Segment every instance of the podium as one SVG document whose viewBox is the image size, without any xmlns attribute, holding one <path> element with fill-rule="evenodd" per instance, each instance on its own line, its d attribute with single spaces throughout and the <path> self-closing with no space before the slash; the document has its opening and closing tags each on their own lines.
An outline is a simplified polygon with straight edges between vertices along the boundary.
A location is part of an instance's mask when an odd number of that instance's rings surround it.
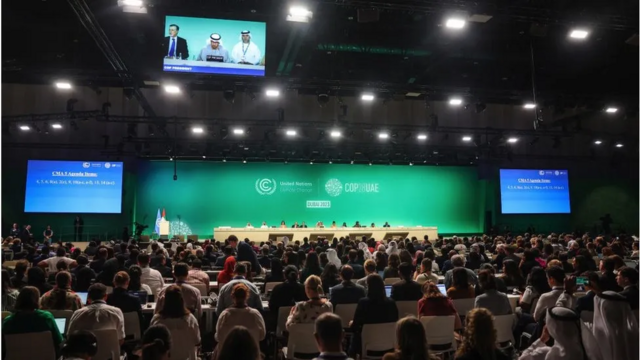
<svg viewBox="0 0 640 360">
<path fill-rule="evenodd" d="M 161 237 L 164 236 L 169 236 L 170 232 L 170 222 L 163 218 L 162 218 L 159 223 L 159 234 Z"/>
</svg>

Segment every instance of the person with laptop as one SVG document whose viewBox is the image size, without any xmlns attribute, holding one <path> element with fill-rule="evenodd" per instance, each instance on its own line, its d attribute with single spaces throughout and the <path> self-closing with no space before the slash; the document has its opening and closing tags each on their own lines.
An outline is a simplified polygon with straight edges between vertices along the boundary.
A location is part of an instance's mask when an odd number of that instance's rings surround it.
<svg viewBox="0 0 640 360">
<path fill-rule="evenodd" d="M 128 288 L 130 280 L 128 273 L 124 271 L 120 271 L 115 276 L 113 280 L 113 285 L 114 287 L 112 293 L 107 296 L 107 304 L 118 308 L 124 313 L 128 313 L 133 312 L 137 313 L 141 327 L 143 323 L 143 318 L 141 304 L 141 298 L 133 292 L 133 294 L 128 292 Z M 145 290 L 142 292 L 146 300 L 148 295 Z"/>
<path fill-rule="evenodd" d="M 391 294 L 391 298 L 396 301 L 416 301 L 422 298 L 422 292 L 421 285 L 412 279 L 413 266 L 410 263 L 404 262 L 399 265 L 400 277 L 402 280 L 392 285 Z"/>
<path fill-rule="evenodd" d="M 106 303 L 107 295 L 107 290 L 106 286 L 100 283 L 95 283 L 89 288 L 88 297 L 88 305 L 74 312 L 69 322 L 68 331 L 71 334 L 78 330 L 86 330 L 90 331 L 97 330 L 107 330 L 112 329 L 116 331 L 121 345 L 124 341 L 125 337 L 124 318 L 122 310 Z"/>
<path fill-rule="evenodd" d="M 74 311 L 80 309 L 82 306 L 82 302 L 80 297 L 76 293 L 71 290 L 71 276 L 69 272 L 65 271 L 62 271 L 57 273 L 55 278 L 56 284 L 55 288 L 45 293 L 40 300 L 41 308 L 48 310 L 70 310 Z"/>
<path fill-rule="evenodd" d="M 423 286 L 423 298 L 418 301 L 418 317 L 427 316 L 448 316 L 455 315 L 455 321 L 454 330 L 462 329 L 462 324 L 459 315 L 456 310 L 451 299 L 450 299 L 439 289 L 437 285 L 431 282 L 426 282 Z"/>
</svg>

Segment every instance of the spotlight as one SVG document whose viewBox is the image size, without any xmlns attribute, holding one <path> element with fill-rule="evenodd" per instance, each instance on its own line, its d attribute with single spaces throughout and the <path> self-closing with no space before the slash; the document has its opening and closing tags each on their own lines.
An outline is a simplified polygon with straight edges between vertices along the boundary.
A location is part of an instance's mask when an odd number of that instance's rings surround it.
<svg viewBox="0 0 640 360">
<path fill-rule="evenodd" d="M 330 161 L 327 163 L 332 164 L 333 163 L 332 160 L 328 160 Z"/>
<path fill-rule="evenodd" d="M 296 130 L 295 130 L 289 129 L 291 130 L 286 130 L 286 135 L 291 137 L 296 136 L 297 133 Z"/>
<path fill-rule="evenodd" d="M 61 82 L 56 82 L 55 85 L 58 89 L 71 89 L 72 87 L 70 83 L 65 81 L 59 81 Z"/>
<path fill-rule="evenodd" d="M 293 6 L 289 9 L 289 13 L 285 20 L 292 22 L 297 22 L 308 23 L 313 16 L 313 12 L 304 7 L 300 6 Z"/>
<path fill-rule="evenodd" d="M 453 98 L 449 100 L 449 104 L 451 105 L 458 106 L 462 104 L 462 99 L 458 98 Z"/>
<path fill-rule="evenodd" d="M 450 18 L 446 21 L 445 25 L 447 28 L 454 29 L 460 29 L 464 27 L 466 23 L 466 20 L 459 18 Z"/>
<path fill-rule="evenodd" d="M 54 129 L 62 129 L 62 125 L 58 123 L 55 123 L 50 126 Z"/>
<path fill-rule="evenodd" d="M 576 39 L 584 39 L 588 36 L 589 32 L 585 30 L 579 29 L 575 29 L 570 32 L 569 37 Z"/>
<path fill-rule="evenodd" d="M 350 164 L 354 164 L 354 161 L 352 160 L 351 159 Z"/>
<path fill-rule="evenodd" d="M 608 107 L 605 111 L 608 113 L 615 113 L 619 110 L 617 108 L 613 107 Z"/>
<path fill-rule="evenodd" d="M 601 140 L 595 140 L 594 143 L 595 145 L 599 145 L 603 143 L 602 142 Z"/>
<path fill-rule="evenodd" d="M 139 7 L 143 6 L 143 1 L 141 0 L 122 0 L 122 4 L 128 6 L 135 6 Z"/>
<path fill-rule="evenodd" d="M 518 140 L 518 138 L 514 137 L 510 137 L 512 138 L 508 138 L 507 141 L 509 143 L 516 143 Z"/>
<path fill-rule="evenodd" d="M 165 92 L 172 94 L 176 94 L 181 92 L 180 87 L 179 87 L 175 85 L 165 85 L 164 88 Z"/>
<path fill-rule="evenodd" d="M 222 162 L 226 163 L 227 161 L 227 159 L 225 158 L 223 158 Z"/>
<path fill-rule="evenodd" d="M 19 126 L 19 129 L 23 131 L 27 131 L 31 129 L 30 128 L 28 125 L 23 125 Z"/>
<path fill-rule="evenodd" d="M 361 95 L 361 100 L 366 101 L 373 101 L 375 97 L 373 96 L 375 95 L 368 93 L 366 93 Z"/>
<path fill-rule="evenodd" d="M 192 132 L 196 134 L 199 134 L 204 133 L 204 129 L 201 127 L 192 127 Z"/>
<path fill-rule="evenodd" d="M 409 162 L 409 166 L 413 166 L 414 165 L 413 162 Z"/>
<path fill-rule="evenodd" d="M 389 138 L 389 134 L 387 133 L 382 132 L 384 133 L 379 133 L 378 136 L 379 139 L 385 139 Z"/>
<path fill-rule="evenodd" d="M 418 136 L 417 134 L 417 139 L 420 140 L 425 140 L 427 139 L 427 135 L 425 134 L 419 134 Z"/>
<path fill-rule="evenodd" d="M 203 155 L 202 158 L 205 159 L 206 159 L 206 155 Z"/>
<path fill-rule="evenodd" d="M 233 90 L 226 90 L 223 92 L 223 96 L 224 100 L 228 102 L 233 104 L 235 99 L 235 91 Z"/>
<path fill-rule="evenodd" d="M 623 148 L 621 147 L 625 146 L 621 143 L 617 143 L 615 146 L 615 147 L 619 148 Z"/>
<path fill-rule="evenodd" d="M 524 106 L 525 109 L 534 109 L 536 106 L 536 104 L 532 103 L 526 103 Z"/>
<path fill-rule="evenodd" d="M 243 164 L 246 164 L 247 162 L 246 158 L 245 160 L 244 158 L 242 161 Z"/>
<path fill-rule="evenodd" d="M 313 161 L 310 161 L 310 165 L 313 165 Z"/>
<path fill-rule="evenodd" d="M 372 166 L 372 162 L 369 162 L 368 165 L 371 166 Z M 352 161 L 352 163 L 353 163 L 353 162 Z"/>
<path fill-rule="evenodd" d="M 235 135 L 242 135 L 246 132 L 242 129 L 240 128 L 236 128 L 232 130 Z"/>
<path fill-rule="evenodd" d="M 267 89 L 265 93 L 267 97 L 278 97 L 280 95 L 280 91 L 276 89 Z"/>
<path fill-rule="evenodd" d="M 330 136 L 333 138 L 337 138 L 341 137 L 341 132 L 336 130 L 334 130 L 330 132 Z"/>
<path fill-rule="evenodd" d="M 472 137 L 470 136 L 463 136 L 462 139 L 463 141 L 468 142 L 472 140 Z"/>
</svg>

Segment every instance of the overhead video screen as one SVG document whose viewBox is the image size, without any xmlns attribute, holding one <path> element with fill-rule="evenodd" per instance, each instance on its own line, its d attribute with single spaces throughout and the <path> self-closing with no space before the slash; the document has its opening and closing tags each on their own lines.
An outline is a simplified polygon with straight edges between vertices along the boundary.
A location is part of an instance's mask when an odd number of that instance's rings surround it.
<svg viewBox="0 0 640 360">
<path fill-rule="evenodd" d="M 24 211 L 28 213 L 32 212 L 43 213 L 121 213 L 123 168 L 123 162 L 66 161 L 54 161 L 28 160 Z"/>
<path fill-rule="evenodd" d="M 570 213 L 570 201 L 568 175 L 568 170 L 531 170 L 509 169 L 500 169 L 500 182 L 502 214 L 521 214 Z"/>
<path fill-rule="evenodd" d="M 265 76 L 266 35 L 266 23 L 262 22 L 171 16 L 165 16 L 165 35 L 162 48 L 164 58 L 163 71 L 176 72 L 220 74 L 257 76 Z"/>
</svg>

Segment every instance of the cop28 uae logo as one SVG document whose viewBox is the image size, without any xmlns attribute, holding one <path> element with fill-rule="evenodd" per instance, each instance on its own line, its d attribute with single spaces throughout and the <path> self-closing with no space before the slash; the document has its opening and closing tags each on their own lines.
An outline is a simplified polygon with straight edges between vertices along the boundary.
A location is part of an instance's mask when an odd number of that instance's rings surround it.
<svg viewBox="0 0 640 360">
<path fill-rule="evenodd" d="M 262 179 L 257 179 L 255 183 L 255 188 L 257 192 L 261 195 L 269 195 L 273 194 L 276 190 L 276 181 L 273 179 L 264 178 Z"/>
<path fill-rule="evenodd" d="M 334 178 L 330 179 L 329 179 L 325 185 L 325 189 L 328 195 L 329 195 L 333 197 L 339 196 L 342 192 L 343 188 L 342 184 L 338 179 Z"/>
</svg>

